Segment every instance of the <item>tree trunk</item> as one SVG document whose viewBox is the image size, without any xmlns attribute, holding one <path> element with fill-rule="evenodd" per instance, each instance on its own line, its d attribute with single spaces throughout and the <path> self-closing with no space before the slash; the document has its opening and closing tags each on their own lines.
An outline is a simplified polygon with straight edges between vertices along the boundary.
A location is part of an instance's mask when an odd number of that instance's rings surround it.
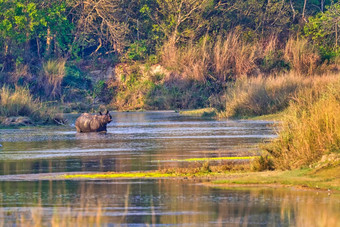
<svg viewBox="0 0 340 227">
<path fill-rule="evenodd" d="M 51 36 L 51 32 L 49 26 L 47 29 L 46 45 L 46 56 L 49 57 L 51 52 L 51 45 L 53 37 Z"/>
<path fill-rule="evenodd" d="M 293 21 L 294 21 L 296 16 L 296 12 L 294 8 L 294 6 L 292 0 L 290 0 L 290 4 L 293 14 Z"/>
<path fill-rule="evenodd" d="M 335 48 L 337 51 L 338 43 L 338 20 L 335 25 Z"/>
<path fill-rule="evenodd" d="M 306 22 L 305 13 L 306 8 L 307 0 L 304 0 L 303 10 L 302 13 L 302 17 L 305 22 Z"/>
<path fill-rule="evenodd" d="M 37 50 L 38 58 L 41 59 L 40 46 L 40 41 L 38 35 L 36 38 Z"/>
</svg>

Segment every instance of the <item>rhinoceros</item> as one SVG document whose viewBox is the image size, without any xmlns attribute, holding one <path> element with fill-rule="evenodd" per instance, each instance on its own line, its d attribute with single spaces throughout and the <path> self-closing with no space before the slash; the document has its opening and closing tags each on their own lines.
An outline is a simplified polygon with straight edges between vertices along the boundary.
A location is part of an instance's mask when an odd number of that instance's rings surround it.
<svg viewBox="0 0 340 227">
<path fill-rule="evenodd" d="M 106 111 L 105 115 L 100 112 L 99 111 L 99 115 L 92 115 L 88 113 L 84 113 L 76 119 L 75 125 L 77 132 L 83 133 L 90 132 L 106 132 L 107 130 L 107 124 L 111 122 L 112 121 L 112 117 L 109 113 L 109 111 Z"/>
</svg>

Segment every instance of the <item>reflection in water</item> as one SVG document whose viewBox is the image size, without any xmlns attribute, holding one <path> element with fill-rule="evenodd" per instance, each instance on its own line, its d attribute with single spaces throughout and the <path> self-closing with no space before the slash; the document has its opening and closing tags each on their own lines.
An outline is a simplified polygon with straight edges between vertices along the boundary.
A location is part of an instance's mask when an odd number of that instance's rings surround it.
<svg viewBox="0 0 340 227">
<path fill-rule="evenodd" d="M 329 196 L 325 193 L 319 193 L 308 191 L 290 190 L 278 188 L 239 188 L 219 189 L 206 187 L 201 185 L 173 180 L 131 180 L 127 181 L 117 180 L 115 181 L 74 181 L 8 182 L 1 186 L 1 203 L 3 207 L 0 211 L 0 219 L 4 223 L 10 225 L 25 217 L 26 223 L 34 221 L 46 224 L 53 222 L 61 222 L 67 220 L 69 224 L 93 223 L 103 225 L 120 223 L 125 224 L 129 223 L 140 224 L 172 224 L 188 226 L 193 225 L 216 226 L 262 225 L 277 226 L 336 226 L 340 221 L 340 195 Z"/>
<path fill-rule="evenodd" d="M 55 127 L 24 129 L 14 129 L 0 130 L 0 140 L 4 146 L 0 154 L 0 175 L 35 173 L 82 171 L 132 171 L 157 169 L 165 165 L 166 167 L 175 166 L 182 167 L 184 163 L 175 163 L 168 160 L 174 159 L 227 156 L 238 155 L 248 155 L 249 150 L 254 150 L 254 145 L 267 138 L 273 137 L 272 128 L 266 126 L 272 122 L 250 121 L 226 121 L 206 120 L 184 117 L 172 112 L 152 112 L 150 113 L 112 113 L 113 121 L 108 126 L 108 133 L 93 133 L 81 134 L 76 132 L 74 127 Z M 71 116 L 69 121 L 73 124 L 76 116 Z"/>
<path fill-rule="evenodd" d="M 113 113 L 113 122 L 108 124 L 108 134 L 77 134 L 74 127 L 54 127 L 23 129 L 12 129 L 0 130 L 0 141 L 3 146 L 0 151 L 0 206 L 0 226 L 47 226 L 51 225 L 66 226 L 103 226 L 112 224 L 133 225 L 218 226 L 244 226 L 248 225 L 273 226 L 336 226 L 340 221 L 340 199 L 338 195 L 329 196 L 321 193 L 282 189 L 234 189 L 219 189 L 206 187 L 199 184 L 177 180 L 106 180 L 96 181 L 92 180 L 82 181 L 30 181 L 25 174 L 85 171 L 130 171 L 149 170 L 172 166 L 187 166 L 185 162 L 175 162 L 171 159 L 248 155 L 259 142 L 273 137 L 273 129 L 266 126 L 272 122 L 244 121 L 217 121 L 183 117 L 171 112 L 154 112 L 152 113 Z M 70 115 L 69 122 L 73 122 L 77 116 Z M 24 174 L 16 179 L 13 174 Z"/>
</svg>

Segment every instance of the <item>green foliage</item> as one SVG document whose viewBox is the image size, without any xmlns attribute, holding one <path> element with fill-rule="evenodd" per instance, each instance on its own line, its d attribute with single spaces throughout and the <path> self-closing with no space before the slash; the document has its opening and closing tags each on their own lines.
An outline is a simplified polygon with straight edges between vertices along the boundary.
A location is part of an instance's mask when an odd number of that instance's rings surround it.
<svg viewBox="0 0 340 227">
<path fill-rule="evenodd" d="M 65 87 L 71 87 L 81 89 L 90 89 L 91 87 L 91 81 L 89 77 L 76 66 L 74 65 L 70 65 L 72 66 L 66 66 L 66 70 L 65 68 L 66 74 L 64 78 L 63 77 L 62 86 Z"/>
<path fill-rule="evenodd" d="M 259 64 L 260 70 L 266 73 L 273 73 L 283 71 L 287 71 L 290 69 L 290 65 L 283 59 L 283 55 L 282 51 L 278 50 L 280 51 L 270 51 L 261 59 L 261 63 Z"/>
<path fill-rule="evenodd" d="M 102 102 L 104 103 L 108 103 L 112 100 L 114 93 L 114 88 L 108 86 L 108 83 L 103 80 L 99 80 L 96 84 L 94 84 L 93 88 L 93 92 L 92 94 L 93 98 L 97 99 Z"/>
<path fill-rule="evenodd" d="M 310 37 L 319 48 L 322 54 L 323 58 L 329 60 L 334 59 L 335 56 L 339 55 L 340 51 L 339 44 L 340 46 L 340 39 L 339 35 L 340 29 L 340 3 L 337 3 L 330 5 L 324 13 L 320 13 L 314 16 L 315 17 L 310 17 L 308 22 L 304 27 L 304 32 L 307 37 Z"/>
<path fill-rule="evenodd" d="M 1 81 L 29 86 L 33 93 L 40 94 L 43 99 L 53 99 L 72 100 L 72 97 L 90 94 L 97 98 L 108 100 L 116 91 L 122 102 L 117 106 L 137 106 L 151 108 L 198 108 L 210 106 L 220 109 L 224 108 L 223 95 L 226 83 L 244 75 L 272 74 L 292 70 L 311 75 L 327 67 L 327 63 L 335 65 L 339 55 L 338 21 L 340 8 L 338 1 L 324 0 L 322 7 L 319 1 L 314 0 L 306 1 L 301 0 L 292 2 L 277 0 L 268 1 L 262 0 L 238 1 L 191 0 L 171 1 L 166 0 L 116 1 L 104 0 L 100 1 L 90 0 L 85 4 L 79 4 L 79 1 L 39 0 L 28 1 L 24 0 L 0 0 L 0 70 L 3 74 Z M 40 72 L 49 61 L 57 61 L 54 59 L 67 59 L 68 63 L 75 60 L 81 69 L 96 70 L 103 65 L 115 65 L 122 62 L 132 63 L 142 61 L 150 65 L 158 64 L 170 71 L 166 76 L 163 72 L 149 76 L 139 72 L 124 72 L 123 80 L 97 83 L 93 94 L 90 80 L 75 67 L 66 67 L 65 76 L 51 79 L 55 73 Z M 302 29 L 312 42 L 306 39 L 299 39 Z M 288 37 L 299 37 L 294 42 Z M 21 74 L 22 69 L 26 70 L 26 75 Z M 304 27 L 305 18 L 310 18 Z M 135 104 L 128 104 L 132 99 Z M 88 62 L 97 63 L 90 66 Z"/>
<path fill-rule="evenodd" d="M 137 41 L 130 45 L 127 52 L 128 58 L 128 59 L 133 60 L 144 60 L 146 58 L 147 54 L 147 50 L 146 41 Z"/>
</svg>

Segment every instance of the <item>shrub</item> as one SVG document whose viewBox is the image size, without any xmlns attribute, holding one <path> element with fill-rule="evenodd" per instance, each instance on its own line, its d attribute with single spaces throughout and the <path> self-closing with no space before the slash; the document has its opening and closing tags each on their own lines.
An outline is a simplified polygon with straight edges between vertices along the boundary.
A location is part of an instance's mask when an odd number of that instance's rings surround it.
<svg viewBox="0 0 340 227">
<path fill-rule="evenodd" d="M 128 47 L 127 55 L 128 59 L 133 60 L 144 60 L 147 55 L 147 48 L 146 41 L 144 40 L 142 41 L 137 41 L 130 45 L 129 49 Z"/>
<path fill-rule="evenodd" d="M 252 164 L 252 169 L 255 171 L 275 170 L 274 165 L 273 159 L 270 155 L 266 154 L 267 155 L 262 155 L 254 160 Z"/>
</svg>

